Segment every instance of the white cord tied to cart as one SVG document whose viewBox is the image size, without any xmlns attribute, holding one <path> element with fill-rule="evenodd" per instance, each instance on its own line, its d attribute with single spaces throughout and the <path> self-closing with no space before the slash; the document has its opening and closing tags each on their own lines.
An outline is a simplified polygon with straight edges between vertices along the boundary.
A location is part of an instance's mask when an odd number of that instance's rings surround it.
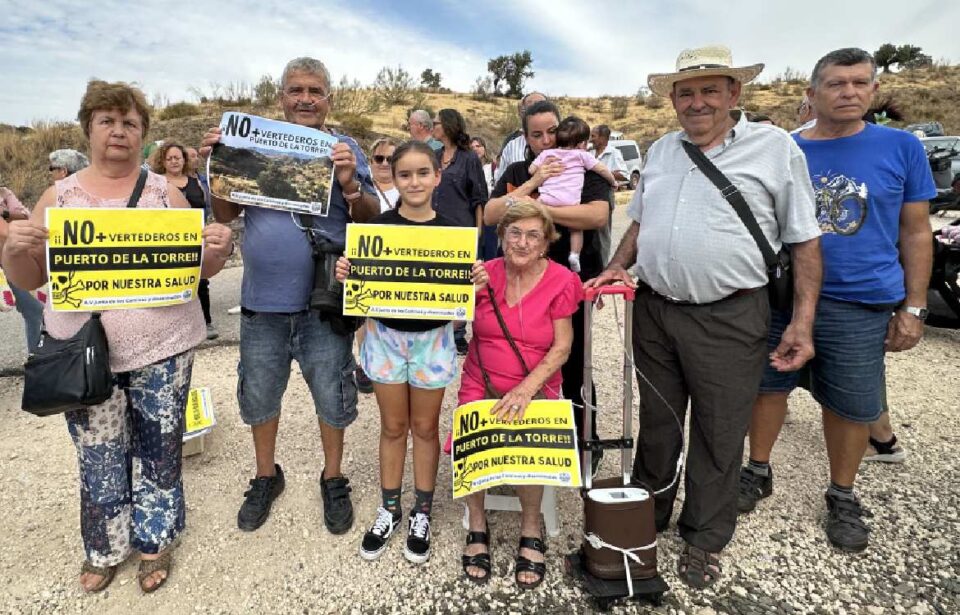
<svg viewBox="0 0 960 615">
<path fill-rule="evenodd" d="M 630 570 L 630 559 L 642 566 L 645 564 L 635 552 L 656 548 L 656 542 L 644 546 L 627 549 L 624 549 L 606 542 L 594 533 L 590 532 L 585 535 L 585 540 L 595 549 L 607 548 L 621 553 L 623 557 L 624 567 L 629 592 L 629 596 L 634 596 L 634 591 L 632 577 Z"/>
</svg>

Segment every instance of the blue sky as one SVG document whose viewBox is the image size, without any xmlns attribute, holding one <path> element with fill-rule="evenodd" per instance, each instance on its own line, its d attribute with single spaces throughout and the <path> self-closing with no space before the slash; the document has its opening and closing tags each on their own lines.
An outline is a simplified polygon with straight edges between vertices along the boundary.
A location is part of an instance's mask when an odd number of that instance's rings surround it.
<svg viewBox="0 0 960 615">
<path fill-rule="evenodd" d="M 732 48 L 735 64 L 767 63 L 760 80 L 771 79 L 789 66 L 808 74 L 819 55 L 838 47 L 859 46 L 872 51 L 885 42 L 917 44 L 934 58 L 960 62 L 960 46 L 954 29 L 960 21 L 960 2 L 953 0 L 915 0 L 908 2 L 853 0 L 553 0 L 390 2 L 379 0 L 314 0 L 306 3 L 283 0 L 237 0 L 229 2 L 47 0 L 43 2 L 0 0 L 0 122 L 17 124 L 73 119 L 88 78 L 137 82 L 151 99 L 162 95 L 167 101 L 192 100 L 191 85 L 209 91 L 211 83 L 254 82 L 263 74 L 279 75 L 286 60 L 305 54 L 325 61 L 336 80 L 345 75 L 369 84 L 382 66 L 399 64 L 416 77 L 427 66 L 443 74 L 443 85 L 466 92 L 494 56 L 530 48 L 536 74 L 529 86 L 553 95 L 633 94 L 650 73 L 671 71 L 677 54 L 682 48 L 722 42 Z"/>
</svg>

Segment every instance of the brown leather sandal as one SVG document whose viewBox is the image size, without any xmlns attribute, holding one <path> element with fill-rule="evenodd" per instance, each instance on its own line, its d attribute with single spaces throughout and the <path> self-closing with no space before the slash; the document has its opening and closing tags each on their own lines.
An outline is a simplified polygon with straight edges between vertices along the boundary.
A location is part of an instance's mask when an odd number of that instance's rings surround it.
<svg viewBox="0 0 960 615">
<path fill-rule="evenodd" d="M 165 584 L 169 577 L 172 560 L 170 551 L 166 551 L 159 558 L 148 560 L 141 559 L 139 565 L 137 579 L 141 589 L 145 593 L 151 593 L 155 591 Z M 162 579 L 154 582 L 153 586 L 146 586 L 145 583 L 148 579 L 154 579 L 153 574 L 161 570 L 167 574 Z"/>
<path fill-rule="evenodd" d="M 722 569 L 718 555 L 687 544 L 680 556 L 678 564 L 678 575 L 686 584 L 696 589 L 702 589 L 713 585 L 722 576 Z"/>
<path fill-rule="evenodd" d="M 116 572 L 117 566 L 101 567 L 94 565 L 85 559 L 81 567 L 81 576 L 86 573 L 101 576 L 102 578 L 100 582 L 92 588 L 88 589 L 81 584 L 81 586 L 86 593 L 97 593 L 106 589 L 112 581 Z"/>
</svg>

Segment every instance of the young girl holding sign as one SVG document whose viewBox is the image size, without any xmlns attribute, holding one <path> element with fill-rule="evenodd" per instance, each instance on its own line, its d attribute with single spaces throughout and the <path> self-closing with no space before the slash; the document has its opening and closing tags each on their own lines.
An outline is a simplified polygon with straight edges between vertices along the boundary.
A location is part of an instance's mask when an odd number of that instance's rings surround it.
<svg viewBox="0 0 960 615">
<path fill-rule="evenodd" d="M 380 557 L 401 521 L 400 496 L 408 432 L 412 432 L 415 493 L 415 502 L 410 514 L 404 555 L 410 562 L 421 563 L 428 561 L 430 553 L 430 520 L 439 456 L 438 424 L 444 390 L 456 377 L 457 364 L 452 322 L 448 321 L 408 319 L 368 318 L 360 355 L 361 365 L 372 381 L 381 416 L 381 429 L 379 451 L 382 494 L 382 502 L 372 526 L 363 537 L 359 555 L 371 561 Z M 440 170 L 434 151 L 426 143 L 411 141 L 399 146 L 394 153 L 391 165 L 395 185 L 400 195 L 399 206 L 372 219 L 371 224 L 422 226 L 457 226 L 432 208 L 432 195 L 440 180 Z M 479 260 L 473 267 L 471 279 L 476 284 L 486 284 L 486 273 Z M 337 262 L 336 277 L 342 283 L 346 278 L 351 264 L 342 256 Z"/>
</svg>

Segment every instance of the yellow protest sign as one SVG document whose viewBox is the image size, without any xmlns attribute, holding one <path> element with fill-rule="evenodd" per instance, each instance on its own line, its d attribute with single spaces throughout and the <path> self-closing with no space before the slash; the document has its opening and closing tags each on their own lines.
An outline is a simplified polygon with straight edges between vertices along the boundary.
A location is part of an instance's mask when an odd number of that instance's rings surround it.
<svg viewBox="0 0 960 615">
<path fill-rule="evenodd" d="M 216 423 L 213 407 L 212 398 L 208 387 L 192 388 L 189 392 L 185 416 L 184 441 L 209 432 Z"/>
<path fill-rule="evenodd" d="M 15 300 L 13 296 L 12 291 L 9 286 L 4 273 L 2 269 L 0 269 L 0 312 L 8 311 L 15 306 Z"/>
<path fill-rule="evenodd" d="M 47 249 L 47 263 L 53 310 L 58 311 L 84 311 L 157 307 L 188 302 L 196 296 L 202 256 L 203 211 L 198 209 L 164 208 L 47 208 L 46 224 L 50 234 Z"/>
<path fill-rule="evenodd" d="M 343 314 L 350 316 L 472 321 L 474 308 L 474 287 L 470 280 L 471 267 L 476 259 L 477 229 L 462 227 L 348 224 L 346 254 L 351 264 L 344 291 Z"/>
<path fill-rule="evenodd" d="M 579 457 L 572 406 L 569 400 L 535 400 L 528 406 L 521 422 L 502 422 L 489 412 L 497 400 L 482 400 L 460 406 L 454 411 L 452 456 L 453 474 L 453 496 L 457 498 L 498 485 L 543 485 L 563 487 L 579 487 L 581 483 Z"/>
</svg>

